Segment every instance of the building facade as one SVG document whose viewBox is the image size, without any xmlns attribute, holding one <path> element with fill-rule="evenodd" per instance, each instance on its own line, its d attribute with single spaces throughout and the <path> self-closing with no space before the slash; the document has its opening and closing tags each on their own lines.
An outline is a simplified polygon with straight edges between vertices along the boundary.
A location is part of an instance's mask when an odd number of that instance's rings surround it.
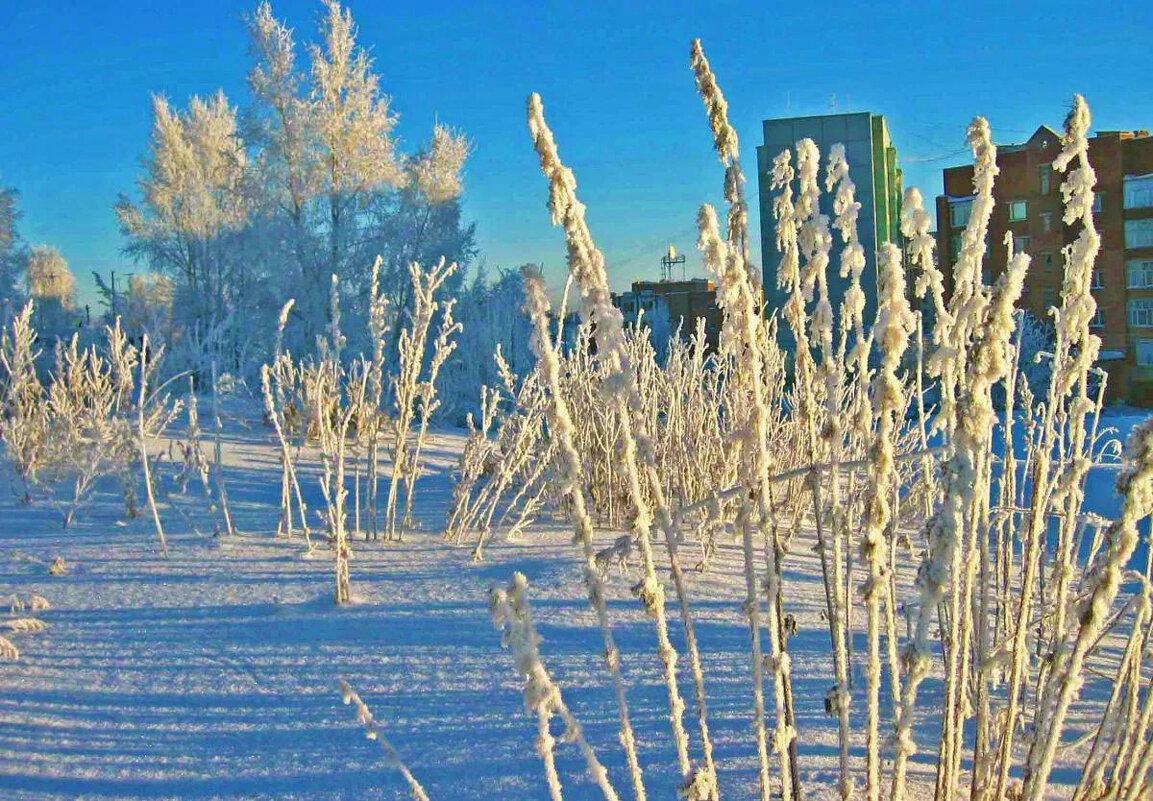
<svg viewBox="0 0 1153 801">
<path fill-rule="evenodd" d="M 647 320 L 652 324 L 657 320 L 667 321 L 670 334 L 680 328 L 681 336 L 686 339 L 694 335 L 699 318 L 704 320 L 706 341 L 710 350 L 716 350 L 722 321 L 722 313 L 716 302 L 714 281 L 702 278 L 693 278 L 688 280 L 648 281 L 633 282 L 631 291 L 612 295 L 613 302 L 621 311 L 626 325 L 635 325 L 638 319 Z"/>
<path fill-rule="evenodd" d="M 1107 388 L 1109 398 L 1146 406 L 1153 405 L 1153 140 L 1146 131 L 1101 131 L 1089 140 L 1089 160 L 1097 175 L 1093 216 L 1102 241 L 1094 270 L 1091 288 L 1099 311 L 1090 328 L 1102 339 L 1099 365 L 1109 373 Z M 999 173 L 994 188 L 995 207 L 990 224 L 985 270 L 985 281 L 994 280 L 1006 267 L 1009 252 L 1002 244 L 1007 233 L 1011 237 L 1013 252 L 1027 252 L 1032 258 L 1020 304 L 1039 320 L 1051 323 L 1050 307 L 1058 306 L 1064 270 L 1063 248 L 1075 240 L 1078 228 L 1064 224 L 1061 185 L 1064 176 L 1051 167 L 1061 147 L 1061 135 L 1043 125 L 1023 144 L 997 147 Z M 973 188 L 973 166 L 944 169 L 944 194 L 937 199 L 938 234 L 941 268 L 949 277 L 959 255 L 962 235 L 968 224 Z"/>
<path fill-rule="evenodd" d="M 830 147 L 838 142 L 845 146 L 850 176 L 856 187 L 856 199 L 860 204 L 858 233 L 867 259 L 861 284 L 866 296 L 865 320 L 871 320 L 875 312 L 877 292 L 876 252 L 881 243 L 900 244 L 900 212 L 902 196 L 902 175 L 884 116 L 865 112 L 763 120 L 762 124 L 763 142 L 757 149 L 763 279 L 768 313 L 781 308 L 786 297 L 777 287 L 777 273 L 780 257 L 776 244 L 776 222 L 773 216 L 772 164 L 775 157 L 786 149 L 794 150 L 798 141 L 808 138 L 815 142 L 821 153 L 821 182 Z M 831 297 L 842 297 L 849 282 L 839 276 L 840 238 L 835 236 L 829 280 Z M 822 213 L 833 216 L 831 195 L 822 191 L 820 205 Z"/>
</svg>

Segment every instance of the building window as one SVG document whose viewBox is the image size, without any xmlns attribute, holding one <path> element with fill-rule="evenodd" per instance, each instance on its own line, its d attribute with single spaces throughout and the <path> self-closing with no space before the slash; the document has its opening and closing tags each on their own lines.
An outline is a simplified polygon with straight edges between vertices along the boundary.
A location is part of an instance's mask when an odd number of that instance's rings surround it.
<svg viewBox="0 0 1153 801">
<path fill-rule="evenodd" d="M 1054 254 L 1051 252 L 1042 252 L 1041 257 L 1042 263 L 1045 268 L 1052 268 L 1054 261 Z"/>
<path fill-rule="evenodd" d="M 1140 289 L 1153 288 L 1153 260 L 1136 260 L 1128 262 L 1127 267 L 1127 284 L 1128 288 Z"/>
<path fill-rule="evenodd" d="M 1091 283 L 1091 289 L 1104 289 L 1103 272 L 1102 268 L 1094 268 L 1092 272 Z"/>
<path fill-rule="evenodd" d="M 1026 201 L 1022 200 L 1009 201 L 1009 221 L 1012 222 L 1025 220 L 1027 216 L 1027 206 Z"/>
<path fill-rule="evenodd" d="M 1126 248 L 1138 248 L 1153 247 L 1153 218 L 1126 220 L 1124 234 Z"/>
<path fill-rule="evenodd" d="M 1153 339 L 1142 339 L 1136 341 L 1136 362 L 1138 366 L 1153 366 Z"/>
<path fill-rule="evenodd" d="M 1056 289 L 1052 287 L 1045 287 L 1042 293 L 1043 304 L 1046 309 L 1056 306 L 1057 298 Z"/>
<path fill-rule="evenodd" d="M 1039 167 L 1040 183 L 1040 193 L 1046 195 L 1050 193 L 1051 189 L 1051 179 L 1052 169 L 1050 164 L 1044 164 Z"/>
<path fill-rule="evenodd" d="M 953 200 L 949 201 L 950 213 L 950 223 L 953 228 L 963 228 L 967 226 L 970 217 L 972 205 L 972 198 Z"/>
<path fill-rule="evenodd" d="M 1141 176 L 1125 176 L 1124 181 L 1124 208 L 1148 208 L 1153 207 L 1153 174 Z"/>
<path fill-rule="evenodd" d="M 950 238 L 950 252 L 952 263 L 956 264 L 959 260 L 962 247 L 962 237 L 958 235 Z"/>
<path fill-rule="evenodd" d="M 1090 321 L 1088 326 L 1092 329 L 1100 329 L 1105 327 L 1105 320 L 1103 310 L 1098 307 L 1095 312 L 1094 316 Z"/>
<path fill-rule="evenodd" d="M 1092 208 L 1092 213 L 1099 213 L 1103 210 L 1104 198 L 1104 192 L 1094 192 Z"/>
<path fill-rule="evenodd" d="M 1131 299 L 1128 303 L 1128 321 L 1130 326 L 1137 327 L 1153 327 L 1153 298 L 1140 298 L 1136 299 Z"/>
<path fill-rule="evenodd" d="M 1014 236 L 1012 241 L 1013 251 L 1013 255 L 1027 253 L 1030 242 L 1030 236 Z"/>
<path fill-rule="evenodd" d="M 1042 224 L 1042 228 L 1043 232 L 1050 232 L 1052 229 L 1052 212 L 1042 212 L 1040 216 Z"/>
</svg>

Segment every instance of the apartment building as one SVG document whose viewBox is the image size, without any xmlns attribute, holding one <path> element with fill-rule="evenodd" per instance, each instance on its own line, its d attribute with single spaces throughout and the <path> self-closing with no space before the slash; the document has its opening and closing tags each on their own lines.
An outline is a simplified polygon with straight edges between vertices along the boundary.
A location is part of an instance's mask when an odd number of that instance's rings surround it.
<svg viewBox="0 0 1153 801">
<path fill-rule="evenodd" d="M 715 286 L 712 280 L 701 278 L 692 278 L 685 280 L 645 281 L 633 282 L 631 291 L 612 295 L 612 301 L 621 311 L 626 325 L 635 324 L 639 317 L 651 320 L 664 317 L 674 331 L 680 326 L 682 337 L 687 338 L 694 334 L 699 319 L 704 319 L 706 340 L 710 350 L 714 350 L 717 345 L 723 316 L 715 298 Z"/>
<path fill-rule="evenodd" d="M 1145 131 L 1099 131 L 1089 142 L 1089 160 L 1097 175 L 1093 211 L 1102 242 L 1092 278 L 1092 290 L 1099 310 L 1090 327 L 1102 340 L 1099 365 L 1109 373 L 1108 398 L 1153 407 L 1153 138 Z M 1013 252 L 1027 252 L 1032 259 L 1020 305 L 1040 320 L 1052 322 L 1048 309 L 1058 305 L 1064 269 L 1063 248 L 1075 240 L 1079 224 L 1065 225 L 1060 187 L 1064 176 L 1051 167 L 1061 147 L 1061 134 L 1043 125 L 1023 144 L 998 146 L 997 162 L 1000 172 L 994 188 L 995 207 L 991 221 L 984 274 L 988 282 L 1004 271 L 1009 253 L 1002 243 L 1009 233 Z M 972 206 L 973 166 L 969 165 L 943 170 L 944 194 L 937 198 L 938 236 L 941 266 L 948 277 L 959 255 L 963 231 L 967 227 Z"/>
<path fill-rule="evenodd" d="M 866 261 L 862 284 L 866 300 L 865 319 L 872 320 L 875 313 L 877 292 L 876 252 L 883 243 L 901 244 L 899 225 L 902 194 L 902 173 L 885 118 L 878 114 L 860 112 L 762 120 L 763 143 L 757 147 L 758 178 L 763 280 L 767 308 L 770 313 L 784 305 L 787 295 L 777 287 L 777 274 L 781 256 L 776 246 L 776 221 L 773 216 L 772 161 L 781 151 L 794 148 L 801 139 L 809 138 L 815 142 L 821 153 L 822 169 L 832 145 L 844 144 L 851 177 L 856 187 L 855 199 L 859 202 L 858 231 Z M 828 277 L 832 297 L 842 297 L 849 284 L 836 269 L 830 269 Z M 819 209 L 831 218 L 833 214 L 833 195 L 822 192 Z M 837 265 L 843 246 L 839 237 L 833 237 L 832 263 Z M 782 336 L 787 334 L 787 328 L 782 327 Z M 789 345 L 786 336 L 782 344 Z"/>
</svg>

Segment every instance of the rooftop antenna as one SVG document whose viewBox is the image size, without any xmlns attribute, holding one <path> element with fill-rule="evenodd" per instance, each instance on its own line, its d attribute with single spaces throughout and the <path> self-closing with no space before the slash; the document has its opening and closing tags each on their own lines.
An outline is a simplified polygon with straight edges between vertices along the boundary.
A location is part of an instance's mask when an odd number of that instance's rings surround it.
<svg viewBox="0 0 1153 801">
<path fill-rule="evenodd" d="M 673 280 L 672 273 L 674 265 L 680 265 L 682 270 L 682 281 L 685 280 L 685 267 L 686 259 L 683 254 L 678 254 L 674 246 L 670 245 L 666 253 L 661 259 L 661 282 L 668 282 Z"/>
</svg>

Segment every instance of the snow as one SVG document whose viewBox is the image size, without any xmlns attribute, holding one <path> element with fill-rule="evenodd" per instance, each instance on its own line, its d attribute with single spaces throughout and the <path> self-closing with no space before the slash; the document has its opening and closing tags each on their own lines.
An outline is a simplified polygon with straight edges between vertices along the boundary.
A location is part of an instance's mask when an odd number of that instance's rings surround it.
<svg viewBox="0 0 1153 801">
<path fill-rule="evenodd" d="M 276 538 L 280 470 L 271 432 L 249 421 L 261 419 L 256 407 L 229 410 L 224 469 L 239 536 L 214 538 L 208 507 L 196 484 L 180 496 L 169 464 L 160 463 L 161 510 L 170 539 L 171 559 L 161 559 L 147 518 L 124 522 L 115 486 L 101 486 L 68 530 L 61 530 L 59 512 L 42 499 L 23 506 L 11 492 L 0 497 L 0 593 L 39 594 L 52 604 L 36 615 L 49 625 L 43 633 L 14 634 L 21 661 L 0 663 L 0 799 L 317 798 L 402 798 L 406 787 L 341 702 L 337 682 L 347 680 L 368 704 L 388 739 L 433 799 L 547 798 L 547 790 L 533 746 L 537 723 L 525 712 L 518 679 L 488 615 L 488 590 L 520 571 L 527 575 L 543 659 L 619 791 L 628 786 L 610 682 L 600 657 L 601 637 L 579 581 L 581 566 L 566 522 L 540 523 L 511 543 L 495 537 L 480 564 L 439 538 L 464 433 L 444 429 L 429 436 L 429 470 L 417 488 L 417 527 L 400 543 L 353 543 L 351 607 L 331 603 L 332 563 L 325 546 L 308 558 L 301 539 Z M 757 776 L 748 675 L 748 628 L 739 606 L 744 591 L 739 545 L 722 543 L 709 571 L 686 575 L 697 619 L 722 796 L 755 797 Z M 836 722 L 823 711 L 833 676 L 818 559 L 803 542 L 794 545 L 785 574 L 786 608 L 799 622 L 791 653 L 806 798 L 833 798 L 837 782 Z M 626 574 L 606 572 L 609 603 L 650 798 L 672 798 L 679 781 L 653 627 L 628 591 L 640 573 L 635 558 Z M 574 745 L 557 744 L 557 768 L 571 798 L 596 797 Z M 935 738 L 941 675 L 933 673 L 923 685 L 916 737 L 923 744 Z M 1111 470 L 1092 471 L 1088 506 L 1102 514 L 1115 513 Z M 930 793 L 935 759 L 927 747 L 911 761 L 913 797 Z M 862 734 L 864 676 L 858 669 L 854 691 L 854 736 Z M 906 598 L 916 559 L 902 550 L 897 572 Z M 301 476 L 310 508 L 321 508 L 315 472 Z M 1123 434 L 1144 416 L 1123 411 L 1106 419 Z M 864 763 L 863 735 L 854 740 L 851 758 L 860 785 Z M 1064 762 L 1053 778 L 1065 790 L 1076 777 Z M 597 548 L 609 547 L 620 532 L 597 530 Z M 858 654 L 864 649 L 863 610 L 857 603 Z M 1107 689 L 1091 677 L 1085 693 L 1098 700 Z M 68 569 L 51 577 L 47 565 L 59 555 Z M 681 628 L 670 624 L 674 646 L 684 653 Z M 1074 708 L 1069 739 L 1078 734 L 1078 707 Z"/>
</svg>

